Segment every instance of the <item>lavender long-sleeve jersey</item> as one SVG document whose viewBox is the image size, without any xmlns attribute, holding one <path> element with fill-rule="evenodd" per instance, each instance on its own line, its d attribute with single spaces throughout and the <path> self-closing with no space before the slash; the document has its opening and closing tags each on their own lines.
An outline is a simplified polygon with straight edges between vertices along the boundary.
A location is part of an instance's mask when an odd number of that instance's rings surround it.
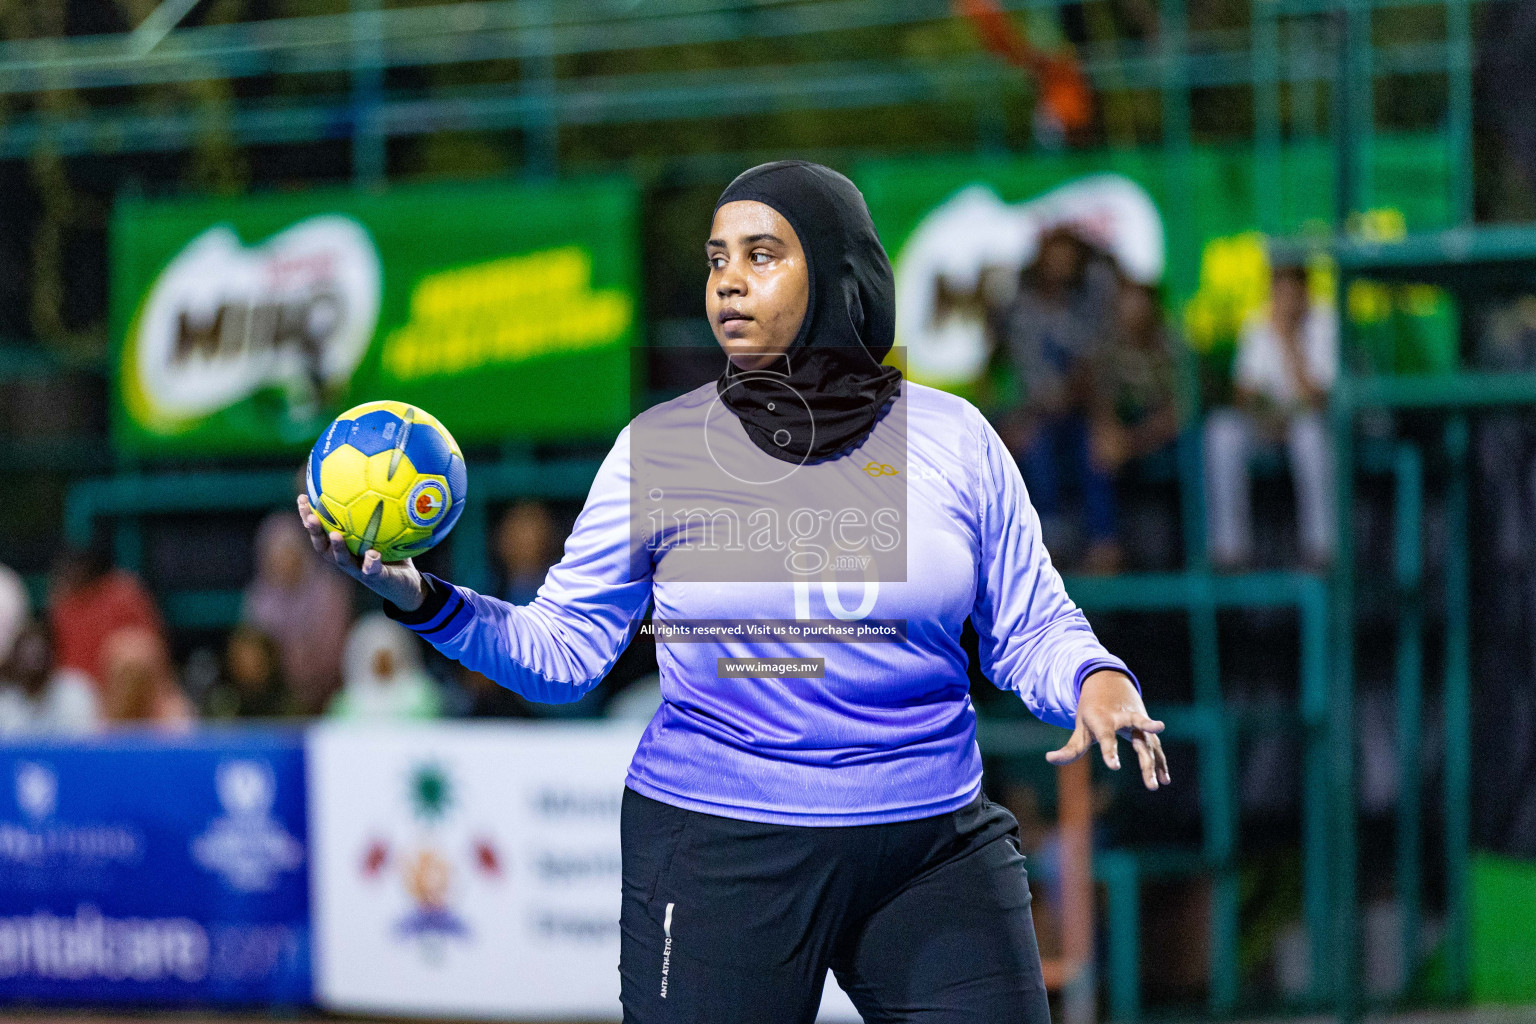
<svg viewBox="0 0 1536 1024">
<path fill-rule="evenodd" d="M 536 702 L 572 702 L 601 681 L 652 606 L 656 621 L 862 618 L 906 621 L 905 642 L 810 644 L 742 639 L 656 644 L 663 704 L 643 734 L 628 774 L 628 787 L 662 802 L 710 814 L 771 823 L 818 826 L 882 823 L 940 814 L 965 806 L 980 791 L 981 765 L 961 634 L 968 617 L 979 635 L 980 668 L 996 686 L 1017 692 L 1031 711 L 1047 722 L 1072 728 L 1082 679 L 1097 668 L 1128 669 L 1102 647 L 1053 567 L 1016 465 L 992 428 L 969 402 L 907 381 L 902 385 L 906 461 L 907 569 L 905 581 L 843 586 L 677 581 L 663 571 L 665 549 L 635 563 L 631 530 L 631 445 L 639 420 L 624 429 L 599 470 L 563 553 L 533 601 L 524 607 L 432 580 L 439 600 L 405 622 L 447 655 Z M 718 678 L 717 657 L 744 658 L 819 657 L 825 661 L 823 678 Z M 715 399 L 712 384 L 641 415 L 690 423 Z M 849 457 L 863 465 L 897 417 L 887 416 Z M 731 457 L 776 462 L 736 430 L 743 448 Z M 679 442 L 680 453 L 705 447 Z"/>
</svg>

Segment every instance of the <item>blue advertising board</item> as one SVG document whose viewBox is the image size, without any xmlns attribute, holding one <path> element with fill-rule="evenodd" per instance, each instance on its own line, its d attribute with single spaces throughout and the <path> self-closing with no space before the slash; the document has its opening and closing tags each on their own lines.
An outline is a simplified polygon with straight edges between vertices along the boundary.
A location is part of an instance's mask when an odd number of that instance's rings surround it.
<svg viewBox="0 0 1536 1024">
<path fill-rule="evenodd" d="M 49 1002 L 297 1004 L 311 1002 L 309 891 L 303 743 L 300 731 L 207 731 L 179 738 L 130 733 L 82 742 L 0 744 L 0 1001 Z"/>
</svg>

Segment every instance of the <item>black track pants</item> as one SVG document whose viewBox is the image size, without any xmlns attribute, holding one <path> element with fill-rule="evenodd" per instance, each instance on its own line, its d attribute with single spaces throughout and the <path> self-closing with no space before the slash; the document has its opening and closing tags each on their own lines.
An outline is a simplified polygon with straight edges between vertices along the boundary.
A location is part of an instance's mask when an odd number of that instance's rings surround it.
<svg viewBox="0 0 1536 1024">
<path fill-rule="evenodd" d="M 815 1019 L 828 967 L 869 1024 L 1050 1024 L 1016 822 L 1007 810 L 981 797 L 959 812 L 885 825 L 815 828 L 746 822 L 680 809 L 625 790 L 622 815 L 623 891 L 620 971 L 625 1024 L 809 1024 Z"/>
</svg>

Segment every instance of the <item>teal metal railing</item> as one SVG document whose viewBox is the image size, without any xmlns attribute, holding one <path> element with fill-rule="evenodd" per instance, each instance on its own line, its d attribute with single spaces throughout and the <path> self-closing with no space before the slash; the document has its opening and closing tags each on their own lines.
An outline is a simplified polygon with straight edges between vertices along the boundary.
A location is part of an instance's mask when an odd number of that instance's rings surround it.
<svg viewBox="0 0 1536 1024">
<path fill-rule="evenodd" d="M 1300 627 L 1299 708 L 1294 724 L 1302 732 L 1304 752 L 1303 834 L 1304 912 L 1309 935 L 1326 935 L 1330 921 L 1327 793 L 1328 735 L 1327 722 L 1328 598 L 1323 580 L 1306 573 L 1265 572 L 1226 577 L 1199 570 L 1177 573 L 1149 573 L 1067 579 L 1067 589 L 1077 603 L 1090 613 L 1186 610 L 1194 632 L 1211 631 L 1193 647 L 1217 653 L 1216 610 L 1224 608 L 1296 608 Z M 1152 712 L 1169 726 L 1169 738 L 1189 738 L 1198 744 L 1204 832 L 1201 850 L 1192 854 L 1161 851 L 1118 850 L 1099 867 L 1106 883 L 1116 886 L 1121 899 L 1135 898 L 1140 878 L 1149 875 L 1211 873 L 1214 883 L 1209 935 L 1210 961 L 1209 1009 L 1217 1017 L 1230 1014 L 1239 1001 L 1238 936 L 1236 742 L 1243 726 L 1225 705 L 1216 676 L 1203 681 L 1196 675 L 1194 704 L 1185 708 L 1152 702 Z M 1111 963 L 1120 965 L 1106 974 L 1113 1020 L 1130 1021 L 1140 1016 L 1139 974 L 1128 967 L 1137 958 L 1126 948 L 1136 916 L 1130 909 L 1115 910 L 1113 900 L 1108 911 Z M 1312 942 L 1313 979 L 1326 977 L 1326 946 Z M 1285 726 L 1270 720 L 1261 724 L 1266 730 Z"/>
<path fill-rule="evenodd" d="M 297 495 L 296 469 L 265 469 L 261 470 L 197 472 L 133 472 L 79 480 L 70 487 L 65 510 L 65 539 L 81 548 L 91 542 L 101 522 L 111 524 L 114 560 L 118 565 L 137 571 L 142 570 L 145 519 L 157 516 L 288 509 Z M 483 591 L 490 588 L 487 538 L 491 505 L 514 498 L 578 499 L 586 495 L 600 460 L 581 458 L 536 459 L 516 457 L 470 467 L 471 492 L 452 539 L 452 560 L 456 581 Z M 239 590 L 164 590 L 159 593 L 168 621 L 182 628 L 225 628 L 238 622 L 241 596 Z"/>
<path fill-rule="evenodd" d="M 748 5 L 728 0 L 661 0 L 646 5 L 510 0 L 389 8 L 374 0 L 350 0 L 346 13 L 176 28 L 147 51 L 124 35 L 0 42 L 0 94 L 65 91 L 113 98 L 73 114 L 16 115 L 0 131 L 0 158 L 20 158 L 44 143 L 64 155 L 187 149 L 216 121 L 239 144 L 298 144 L 345 136 L 353 140 L 354 181 L 373 186 L 384 179 L 383 140 L 442 131 L 522 131 L 524 171 L 541 177 L 559 172 L 561 128 L 814 110 L 938 103 L 974 105 L 978 148 L 996 146 L 997 101 L 1032 89 L 1022 72 L 957 42 L 934 59 L 839 61 L 784 57 L 814 51 L 802 42 L 954 21 L 949 0 L 766 0 Z M 1191 31 L 1185 0 L 1161 0 L 1158 40 L 1099 39 L 1078 54 L 1086 73 L 1109 105 L 1140 92 L 1161 93 L 1160 142 L 1175 172 L 1192 136 L 1192 89 L 1251 87 L 1255 148 L 1268 179 L 1255 193 L 1259 225 L 1280 230 L 1280 168 L 1286 138 L 1316 135 L 1315 96 L 1343 81 L 1341 114 L 1355 134 L 1358 168 L 1368 166 L 1372 82 L 1404 74 L 1446 76 L 1448 100 L 1445 134 L 1458 210 L 1471 211 L 1471 0 L 1411 4 L 1444 10 L 1444 31 L 1432 38 L 1377 43 L 1371 25 L 1407 0 L 1266 0 L 1253 4 L 1247 27 Z M 125 89 L 208 80 L 264 76 L 305 80 L 345 74 L 351 86 L 327 97 L 311 86 L 291 91 L 305 98 L 236 100 L 218 111 L 119 102 Z M 577 58 L 622 54 L 627 59 L 677 46 L 736 43 L 728 74 L 669 70 L 580 76 L 559 73 Z M 476 87 L 432 87 L 411 94 L 386 88 L 385 71 L 494 62 L 516 67 L 505 82 Z M 1008 0 L 1003 6 L 1020 12 L 1050 10 L 1066 0 Z M 1369 183 L 1358 169 L 1349 176 L 1351 194 L 1369 197 Z M 1175 208 L 1169 218 L 1175 246 L 1190 220 Z"/>
<path fill-rule="evenodd" d="M 1442 677 L 1444 745 L 1442 853 L 1446 876 L 1445 982 L 1448 995 L 1459 1000 L 1468 994 L 1470 973 L 1469 892 L 1471 777 L 1469 415 L 1478 411 L 1536 406 L 1536 374 L 1464 370 L 1428 375 L 1388 377 L 1353 373 L 1347 358 L 1332 398 L 1334 445 L 1341 469 L 1356 465 L 1358 423 L 1364 413 L 1409 411 L 1438 418 L 1442 427 L 1437 461 L 1444 479 L 1445 555 L 1440 574 L 1445 632 Z M 1354 754 L 1356 568 L 1352 515 L 1355 492 L 1353 472 L 1338 473 L 1339 539 L 1332 589 L 1333 651 L 1328 705 L 1331 736 L 1329 815 L 1334 839 L 1332 901 L 1335 926 L 1331 938 L 1334 1007 L 1341 1021 L 1358 1020 L 1362 1009 L 1357 891 L 1358 838 Z M 1422 791 L 1418 765 L 1422 726 L 1422 618 L 1425 599 L 1419 523 L 1423 510 L 1423 460 L 1417 447 L 1404 443 L 1398 449 L 1396 572 L 1399 638 L 1396 663 L 1400 792 L 1397 825 L 1397 895 L 1403 906 L 1403 957 L 1410 970 L 1420 966 Z M 1335 248 L 1342 296 L 1354 280 L 1431 284 L 1447 289 L 1462 303 L 1536 288 L 1536 226 L 1493 228 L 1465 228 L 1409 238 L 1391 245 L 1344 241 Z M 1345 318 L 1346 353 L 1353 332 Z"/>
<path fill-rule="evenodd" d="M 1424 506 L 1422 454 L 1416 443 L 1399 442 L 1395 458 L 1394 563 L 1398 605 L 1396 665 L 1396 718 L 1399 786 L 1396 828 L 1396 888 L 1402 917 L 1401 954 L 1405 978 L 1413 978 L 1418 971 L 1421 921 L 1421 812 L 1420 746 L 1422 734 L 1422 685 L 1424 612 L 1421 526 Z"/>
</svg>

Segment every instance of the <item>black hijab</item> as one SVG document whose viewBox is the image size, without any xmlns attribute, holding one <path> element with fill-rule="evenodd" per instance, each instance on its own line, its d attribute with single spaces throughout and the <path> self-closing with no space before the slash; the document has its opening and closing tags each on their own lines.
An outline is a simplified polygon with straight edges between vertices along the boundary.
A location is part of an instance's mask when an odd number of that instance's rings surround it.
<svg viewBox="0 0 1536 1024">
<path fill-rule="evenodd" d="M 765 369 L 744 371 L 729 361 L 716 386 L 722 402 L 737 415 L 751 440 L 769 455 L 796 464 L 835 456 L 862 443 L 899 389 L 903 377 L 897 368 L 880 365 L 894 341 L 894 285 L 892 271 L 862 196 L 849 179 L 825 166 L 801 161 L 777 161 L 744 171 L 723 191 L 715 209 L 733 201 L 754 200 L 772 207 L 792 225 L 806 254 L 810 279 L 809 300 L 800 330 L 783 357 Z"/>
</svg>

